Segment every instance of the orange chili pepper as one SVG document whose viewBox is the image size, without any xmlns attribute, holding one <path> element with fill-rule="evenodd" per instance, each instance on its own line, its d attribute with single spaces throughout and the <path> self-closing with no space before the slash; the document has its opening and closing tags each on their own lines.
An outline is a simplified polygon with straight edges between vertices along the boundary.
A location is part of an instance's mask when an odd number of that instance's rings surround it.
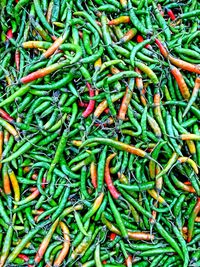
<svg viewBox="0 0 200 267">
<path fill-rule="evenodd" d="M 132 267 L 132 256 L 130 255 L 127 256 L 129 257 L 125 259 L 125 263 L 127 267 Z"/>
<path fill-rule="evenodd" d="M 127 32 L 126 32 L 122 38 L 120 39 L 118 43 L 124 43 L 129 41 L 136 35 L 137 31 L 137 29 L 133 28 L 131 29 Z"/>
<path fill-rule="evenodd" d="M 143 81 L 141 77 L 136 77 L 135 80 L 136 86 L 140 93 L 140 99 L 143 105 L 145 106 L 147 105 L 147 101 L 145 96 L 146 90 L 146 89 L 143 84 Z M 141 72 L 136 66 L 135 71 L 139 74 L 141 74 Z"/>
<path fill-rule="evenodd" d="M 181 93 L 184 99 L 189 99 L 190 97 L 190 93 L 188 88 L 181 73 L 176 67 L 172 66 L 171 65 L 170 70 L 172 74 L 176 80 L 179 87 Z"/>
<path fill-rule="evenodd" d="M 54 5 L 54 1 L 50 1 L 49 4 L 47 11 L 46 17 L 48 24 L 50 22 L 52 14 L 53 7 Z"/>
<path fill-rule="evenodd" d="M 70 247 L 70 243 L 69 230 L 65 223 L 63 222 L 59 222 L 59 224 L 63 232 L 64 240 L 63 248 L 62 249 L 55 260 L 53 266 L 55 267 L 59 267 L 62 263 L 63 261 L 66 257 L 68 253 Z"/>
<path fill-rule="evenodd" d="M 132 91 L 128 88 L 130 87 L 126 87 L 126 90 L 123 98 L 122 101 L 119 111 L 118 116 L 119 119 L 124 120 L 125 120 L 126 113 L 128 109 L 128 106 L 131 100 L 132 95 Z"/>
<path fill-rule="evenodd" d="M 49 244 L 53 234 L 59 222 L 59 217 L 52 225 L 49 231 L 45 237 L 40 245 L 38 250 L 34 259 L 36 265 L 41 261 L 46 250 Z"/>
<path fill-rule="evenodd" d="M 200 222 L 200 216 L 195 218 L 195 222 Z"/>
<path fill-rule="evenodd" d="M 194 134 L 183 134 L 181 135 L 180 136 L 181 140 L 191 140 L 200 141 L 200 135 Z"/>
<path fill-rule="evenodd" d="M 93 161 L 90 166 L 91 181 L 93 186 L 94 186 L 95 190 L 97 187 L 97 166 L 95 162 Z"/>
<path fill-rule="evenodd" d="M 19 71 L 20 69 L 20 53 L 18 49 L 17 49 L 15 53 L 15 58 L 16 70 Z"/>
</svg>

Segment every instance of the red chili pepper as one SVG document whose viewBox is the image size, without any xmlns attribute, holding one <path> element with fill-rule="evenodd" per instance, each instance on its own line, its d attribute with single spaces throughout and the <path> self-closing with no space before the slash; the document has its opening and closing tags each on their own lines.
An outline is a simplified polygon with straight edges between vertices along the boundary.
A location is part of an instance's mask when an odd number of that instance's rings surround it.
<svg viewBox="0 0 200 267">
<path fill-rule="evenodd" d="M 6 36 L 6 40 L 10 40 L 9 39 L 13 38 L 13 34 L 12 29 L 9 29 L 7 32 Z"/>
<path fill-rule="evenodd" d="M 137 35 L 136 39 L 138 43 L 140 43 L 144 41 L 144 39 L 141 35 Z M 144 46 L 146 47 L 145 48 L 149 49 L 153 49 L 152 48 L 150 44 L 148 44 Z"/>
<path fill-rule="evenodd" d="M 167 13 L 171 20 L 175 20 L 176 18 L 172 10 L 170 9 L 166 9 L 167 11 Z"/>
<path fill-rule="evenodd" d="M 88 107 L 88 103 L 82 102 L 83 101 L 78 101 L 78 105 L 79 107 L 83 107 L 87 108 Z"/>
<path fill-rule="evenodd" d="M 110 235 L 110 241 L 113 241 L 116 237 L 117 235 L 116 234 L 112 232 Z"/>
<path fill-rule="evenodd" d="M 46 185 L 47 182 L 45 177 L 43 177 L 42 182 L 42 188 L 44 189 Z"/>
<path fill-rule="evenodd" d="M 165 57 L 169 56 L 168 55 L 168 53 L 166 49 L 163 45 L 160 40 L 156 38 L 155 41 L 155 42 L 158 46 L 162 55 Z"/>
<path fill-rule="evenodd" d="M 44 213 L 44 209 L 43 208 L 39 208 L 41 209 L 36 210 L 42 213 L 43 211 Z"/>
<path fill-rule="evenodd" d="M 109 110 L 111 109 L 107 108 L 103 111 L 107 114 L 111 111 Z"/>
<path fill-rule="evenodd" d="M 7 112 L 0 108 L 0 117 L 1 117 L 7 121 L 11 123 L 15 120 L 7 113 Z"/>
<path fill-rule="evenodd" d="M 184 184 L 189 185 L 191 185 L 191 182 L 189 181 L 185 181 Z"/>
<path fill-rule="evenodd" d="M 105 172 L 104 175 L 106 184 L 110 192 L 113 197 L 113 198 L 118 199 L 120 196 L 121 195 L 117 190 L 114 185 L 110 174 L 110 170 L 109 166 L 110 162 L 116 155 L 116 153 L 114 153 L 110 155 L 106 160 L 105 168 Z"/>
<path fill-rule="evenodd" d="M 89 102 L 89 103 L 86 109 L 82 114 L 83 117 L 85 118 L 89 116 L 93 111 L 95 106 L 95 100 L 92 100 L 92 98 Z M 89 95 L 90 97 L 94 97 L 95 96 L 95 92 L 94 89 L 92 89 L 91 85 L 88 83 L 86 83 L 86 87 L 87 86 L 89 91 Z"/>
<path fill-rule="evenodd" d="M 27 255 L 23 254 L 18 254 L 18 257 L 22 259 L 27 262 L 28 260 L 29 262 L 29 257 Z"/>
<path fill-rule="evenodd" d="M 141 35 L 137 35 L 136 39 L 138 43 L 145 41 L 144 40 L 144 39 Z"/>
<path fill-rule="evenodd" d="M 106 264 L 107 262 L 108 261 L 104 260 L 103 259 L 102 264 Z"/>
</svg>

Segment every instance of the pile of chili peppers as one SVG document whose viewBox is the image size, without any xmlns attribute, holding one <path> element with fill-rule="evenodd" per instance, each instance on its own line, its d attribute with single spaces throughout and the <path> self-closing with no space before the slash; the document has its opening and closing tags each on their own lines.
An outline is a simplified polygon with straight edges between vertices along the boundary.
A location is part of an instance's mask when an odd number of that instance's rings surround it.
<svg viewBox="0 0 200 267">
<path fill-rule="evenodd" d="M 153 0 L 0 0 L 0 7 L 0 159 L 0 267 L 7 266 L 49 267 L 53 266 L 112 267 L 130 266 L 139 267 L 173 267 L 200 266 L 200 184 L 199 177 L 200 155 L 200 112 L 199 108 L 200 68 L 200 4 L 198 0 L 181 1 Z"/>
</svg>

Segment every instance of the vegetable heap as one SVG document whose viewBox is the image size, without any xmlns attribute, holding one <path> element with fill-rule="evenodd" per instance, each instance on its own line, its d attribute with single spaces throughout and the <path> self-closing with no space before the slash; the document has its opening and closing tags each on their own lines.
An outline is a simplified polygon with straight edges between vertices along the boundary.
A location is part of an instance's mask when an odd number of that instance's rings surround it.
<svg viewBox="0 0 200 267">
<path fill-rule="evenodd" d="M 184 1 L 152 0 L 0 0 L 0 32 L 1 36 L 0 53 L 0 170 L 0 266 L 56 267 L 60 266 L 105 267 L 135 266 L 140 267 L 173 267 L 200 266 L 200 184 L 199 177 L 200 155 L 200 112 L 199 108 L 200 68 L 200 3 L 196 0 Z"/>
</svg>

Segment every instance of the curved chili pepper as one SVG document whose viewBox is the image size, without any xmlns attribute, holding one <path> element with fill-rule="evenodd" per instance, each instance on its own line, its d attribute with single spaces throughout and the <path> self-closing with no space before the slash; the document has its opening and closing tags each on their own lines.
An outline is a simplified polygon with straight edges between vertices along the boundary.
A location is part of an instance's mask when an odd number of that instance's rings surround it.
<svg viewBox="0 0 200 267">
<path fill-rule="evenodd" d="M 82 114 L 83 117 L 85 118 L 89 116 L 93 111 L 95 106 L 95 100 L 92 100 L 92 98 L 89 102 L 89 103 L 86 109 Z M 89 92 L 89 96 L 92 97 L 95 95 L 95 91 L 94 91 L 89 83 L 86 83 L 86 85 L 88 88 Z"/>
</svg>

